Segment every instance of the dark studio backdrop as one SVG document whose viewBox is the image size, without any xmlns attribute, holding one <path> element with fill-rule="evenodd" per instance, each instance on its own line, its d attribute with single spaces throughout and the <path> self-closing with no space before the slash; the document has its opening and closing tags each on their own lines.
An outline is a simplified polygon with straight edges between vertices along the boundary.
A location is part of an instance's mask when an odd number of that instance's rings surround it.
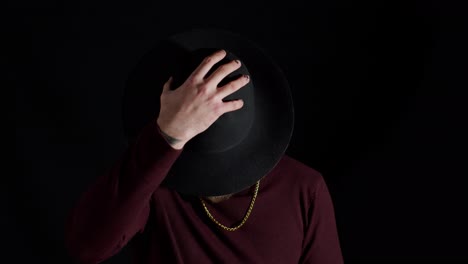
<svg viewBox="0 0 468 264">
<path fill-rule="evenodd" d="M 194 27 L 213 26 L 241 33 L 265 49 L 283 69 L 291 85 L 296 113 L 295 130 L 287 154 L 320 171 L 327 181 L 334 203 L 342 250 L 346 263 L 368 263 L 404 261 L 468 261 L 467 195 L 466 114 L 467 65 L 466 10 L 456 2 L 442 1 L 331 1 L 257 1 L 210 2 L 200 1 L 158 1 L 120 3 L 39 1 L 32 3 L 11 1 L 7 10 L 4 40 L 12 44 L 6 51 L 8 64 L 7 75 L 13 82 L 16 94 L 16 170 L 2 188 L 3 263 L 71 263 L 64 249 L 64 222 L 66 214 L 88 184 L 115 162 L 125 149 L 121 125 L 121 100 L 126 76 L 142 55 L 164 36 Z M 129 263 L 126 249 L 105 263 Z"/>
</svg>

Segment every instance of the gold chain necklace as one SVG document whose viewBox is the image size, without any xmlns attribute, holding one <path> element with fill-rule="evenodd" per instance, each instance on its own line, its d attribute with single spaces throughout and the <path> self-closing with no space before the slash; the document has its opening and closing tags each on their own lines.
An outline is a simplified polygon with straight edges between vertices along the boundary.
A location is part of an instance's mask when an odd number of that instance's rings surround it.
<svg viewBox="0 0 468 264">
<path fill-rule="evenodd" d="M 246 214 L 240 224 L 234 227 L 228 227 L 223 225 L 215 219 L 214 218 L 209 211 L 204 201 L 201 197 L 199 198 L 205 211 L 210 219 L 217 225 L 225 230 L 230 231 L 234 231 L 238 229 L 243 225 L 244 225 L 248 218 L 252 210 L 258 193 L 260 183 L 260 179 L 256 184 L 255 191 L 253 196 L 249 207 L 246 213 Z"/>
</svg>

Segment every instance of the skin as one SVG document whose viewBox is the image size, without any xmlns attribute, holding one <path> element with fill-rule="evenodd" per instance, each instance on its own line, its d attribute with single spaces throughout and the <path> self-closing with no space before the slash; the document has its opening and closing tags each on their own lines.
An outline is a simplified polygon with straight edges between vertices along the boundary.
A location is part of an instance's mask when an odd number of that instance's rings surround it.
<svg viewBox="0 0 468 264">
<path fill-rule="evenodd" d="M 233 194 L 227 194 L 229 195 L 213 196 L 204 197 L 204 199 L 208 200 L 214 203 L 216 203 L 224 201 L 230 198 L 231 198 L 232 195 L 235 195 Z"/>
<path fill-rule="evenodd" d="M 170 89 L 172 82 L 172 75 L 164 85 L 160 98 L 161 104 L 160 113 L 156 122 L 169 145 L 175 149 L 180 150 L 192 138 L 208 129 L 221 115 L 227 112 L 238 110 L 243 107 L 243 101 L 240 99 L 227 102 L 223 102 L 222 99 L 245 86 L 250 80 L 249 76 L 244 75 L 218 88 L 218 84 L 228 75 L 242 66 L 240 61 L 232 61 L 222 65 L 215 70 L 211 75 L 206 76 L 212 67 L 226 56 L 225 50 L 219 50 L 205 58 L 181 86 L 174 90 Z M 229 199 L 233 194 L 226 195 L 205 197 L 204 198 L 215 203 Z"/>
</svg>

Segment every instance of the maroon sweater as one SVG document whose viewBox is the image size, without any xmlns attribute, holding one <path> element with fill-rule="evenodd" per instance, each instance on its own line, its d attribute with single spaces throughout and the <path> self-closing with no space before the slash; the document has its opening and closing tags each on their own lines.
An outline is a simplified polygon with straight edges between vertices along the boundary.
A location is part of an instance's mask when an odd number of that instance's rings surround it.
<svg viewBox="0 0 468 264">
<path fill-rule="evenodd" d="M 197 198 L 183 195 L 160 185 L 172 165 L 184 149 L 174 150 L 162 136 L 156 121 L 152 121 L 143 129 L 136 142 L 129 147 L 113 167 L 95 180 L 83 194 L 67 218 L 65 234 L 67 251 L 80 263 L 99 263 L 114 255 L 127 245 L 131 248 L 133 263 L 149 264 L 162 263 L 292 263 L 342 264 L 343 260 L 336 227 L 333 204 L 324 180 L 319 172 L 288 156 L 284 155 L 276 167 L 261 180 L 257 199 L 250 216 L 245 224 L 239 229 L 232 232 L 223 230 L 210 221 Z M 206 202 L 208 208 L 215 219 L 227 226 L 232 226 L 243 218 L 248 207 L 254 190 L 254 186 L 235 194 L 230 199 L 217 203 Z"/>
</svg>

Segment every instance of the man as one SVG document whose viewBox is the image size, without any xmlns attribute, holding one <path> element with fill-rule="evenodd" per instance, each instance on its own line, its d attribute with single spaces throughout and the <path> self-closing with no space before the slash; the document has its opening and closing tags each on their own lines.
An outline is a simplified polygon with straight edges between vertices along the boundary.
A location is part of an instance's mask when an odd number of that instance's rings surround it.
<svg viewBox="0 0 468 264">
<path fill-rule="evenodd" d="M 69 253 L 81 263 L 99 263 L 116 254 L 127 244 L 132 248 L 132 263 L 343 263 L 334 216 L 333 205 L 325 181 L 319 172 L 284 154 L 292 132 L 292 104 L 283 75 L 254 47 L 245 44 L 245 40 L 226 32 L 203 30 L 176 35 L 172 40 L 189 50 L 190 59 L 170 70 L 174 72 L 188 64 L 189 76 L 176 73 L 163 84 L 160 96 L 159 114 L 150 118 L 143 128 L 135 128 L 134 133 L 126 126 L 127 136 L 131 139 L 129 147 L 119 161 L 106 173 L 97 179 L 82 196 L 69 215 L 66 226 L 66 242 Z M 207 56 L 203 46 L 229 47 L 230 52 L 219 48 Z M 126 118 L 124 113 L 124 123 L 134 122 L 135 118 Z M 133 77 L 146 84 L 148 78 Z M 167 49 L 161 49 L 162 54 L 172 53 Z M 243 54 L 242 60 L 234 54 Z M 171 58 L 184 57 L 171 54 Z M 141 103 L 145 96 L 135 101 Z M 133 97 L 130 92 L 125 98 Z M 134 105 L 131 109 L 141 109 Z M 123 104 L 128 106 L 129 99 Z"/>
</svg>

